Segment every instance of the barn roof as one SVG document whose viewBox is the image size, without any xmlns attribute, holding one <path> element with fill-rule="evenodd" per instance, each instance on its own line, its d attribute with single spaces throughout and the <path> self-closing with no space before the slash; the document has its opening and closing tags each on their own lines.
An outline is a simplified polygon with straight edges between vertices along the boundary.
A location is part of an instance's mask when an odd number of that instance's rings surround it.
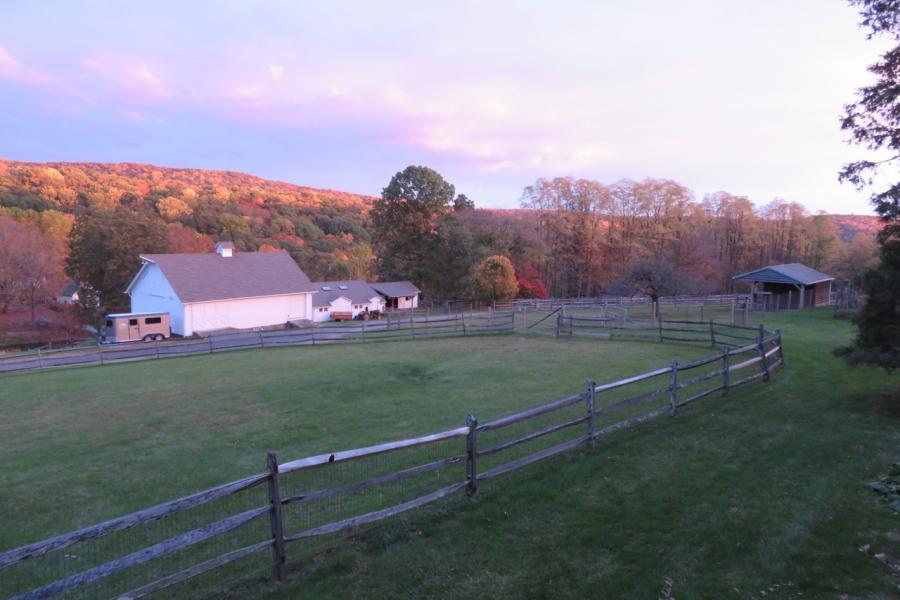
<svg viewBox="0 0 900 600">
<path fill-rule="evenodd" d="M 386 297 L 414 296 L 420 293 L 420 290 L 414 286 L 410 281 L 398 281 L 396 282 L 378 282 L 370 284 L 377 292 Z"/>
<path fill-rule="evenodd" d="M 345 281 L 337 281 L 315 282 L 312 285 L 316 287 L 317 292 L 313 297 L 313 307 L 325 307 L 338 298 L 345 297 L 354 304 L 366 304 L 379 295 L 367 282 L 360 280 L 349 280 Z"/>
<path fill-rule="evenodd" d="M 140 256 L 146 263 L 132 281 L 126 292 L 130 292 L 141 276 L 148 263 L 157 265 L 183 303 L 199 302 L 314 292 L 316 288 L 287 252 L 239 252 L 230 257 L 224 257 L 214 253 L 150 254 Z"/>
<path fill-rule="evenodd" d="M 781 283 L 799 285 L 810 285 L 821 282 L 834 280 L 833 277 L 799 263 L 790 263 L 770 266 L 732 277 L 734 280 L 769 283 Z"/>
</svg>

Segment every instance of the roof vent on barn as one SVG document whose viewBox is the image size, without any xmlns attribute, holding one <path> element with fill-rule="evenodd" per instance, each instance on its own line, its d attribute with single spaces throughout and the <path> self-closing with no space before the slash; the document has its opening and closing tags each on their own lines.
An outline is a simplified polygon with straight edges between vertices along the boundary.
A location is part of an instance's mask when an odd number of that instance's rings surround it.
<svg viewBox="0 0 900 600">
<path fill-rule="evenodd" d="M 220 241 L 216 243 L 215 252 L 220 256 L 224 258 L 232 257 L 234 249 L 234 244 L 231 242 L 224 241 Z"/>
</svg>

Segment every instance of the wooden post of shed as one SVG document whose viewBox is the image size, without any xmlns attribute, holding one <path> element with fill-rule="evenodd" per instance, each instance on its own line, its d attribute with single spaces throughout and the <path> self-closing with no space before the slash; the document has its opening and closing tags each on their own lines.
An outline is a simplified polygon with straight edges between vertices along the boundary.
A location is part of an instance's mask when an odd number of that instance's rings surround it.
<svg viewBox="0 0 900 600">
<path fill-rule="evenodd" d="M 285 573 L 285 544 L 283 526 L 283 514 L 280 490 L 277 455 L 273 452 L 267 452 L 267 466 L 269 471 L 268 488 L 268 497 L 270 504 L 270 525 L 273 542 L 272 547 L 273 571 L 273 579 L 283 582 Z"/>
<path fill-rule="evenodd" d="M 669 387 L 670 416 L 675 416 L 677 408 L 678 370 L 678 362 L 674 358 L 671 362 L 671 367 Z"/>
<path fill-rule="evenodd" d="M 466 419 L 466 425 L 469 429 L 466 439 L 466 494 L 471 497 L 477 494 L 477 425 L 478 421 L 474 414 L 469 414 Z"/>
<path fill-rule="evenodd" d="M 586 386 L 586 392 L 585 396 L 587 415 L 588 418 L 587 423 L 588 445 L 592 450 L 595 446 L 595 394 L 596 382 L 593 380 L 588 380 Z"/>
</svg>

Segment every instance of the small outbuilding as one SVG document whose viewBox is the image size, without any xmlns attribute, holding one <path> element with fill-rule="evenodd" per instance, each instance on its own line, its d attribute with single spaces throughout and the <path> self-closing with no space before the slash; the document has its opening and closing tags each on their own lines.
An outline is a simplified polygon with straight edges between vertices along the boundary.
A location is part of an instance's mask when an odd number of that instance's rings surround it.
<svg viewBox="0 0 900 600">
<path fill-rule="evenodd" d="M 831 286 L 834 278 L 800 263 L 790 263 L 769 266 L 732 277 L 736 281 L 743 281 L 751 283 L 751 292 L 755 301 L 765 303 L 766 308 L 793 309 L 828 305 L 830 301 Z"/>
<path fill-rule="evenodd" d="M 375 291 L 386 299 L 386 308 L 391 309 L 415 309 L 418 305 L 418 297 L 421 291 L 408 281 L 398 281 L 396 282 L 381 282 L 371 283 L 370 285 Z"/>
<path fill-rule="evenodd" d="M 350 280 L 346 281 L 329 281 L 313 283 L 317 290 L 313 298 L 313 321 L 318 322 L 346 318 L 355 318 L 362 313 L 379 313 L 384 310 L 385 299 L 372 288 L 367 282 L 360 280 Z"/>
<path fill-rule="evenodd" d="M 79 298 L 79 292 L 82 286 L 77 282 L 73 281 L 69 281 L 59 292 L 56 297 L 56 302 L 61 305 L 70 305 L 78 302 Z"/>
</svg>

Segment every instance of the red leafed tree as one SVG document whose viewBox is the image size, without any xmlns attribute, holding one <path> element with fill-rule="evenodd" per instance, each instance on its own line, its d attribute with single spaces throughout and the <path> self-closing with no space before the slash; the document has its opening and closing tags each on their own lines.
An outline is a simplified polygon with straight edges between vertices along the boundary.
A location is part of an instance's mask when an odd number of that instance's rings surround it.
<svg viewBox="0 0 900 600">
<path fill-rule="evenodd" d="M 540 274 L 535 267 L 527 264 L 516 269 L 518 286 L 519 290 L 517 295 L 521 298 L 537 298 L 541 299 L 549 297 L 549 293 Z"/>
<path fill-rule="evenodd" d="M 0 303 L 3 313 L 7 311 L 10 303 L 17 301 L 28 303 L 31 310 L 31 324 L 34 329 L 36 306 L 42 296 L 60 284 L 61 262 L 62 251 L 59 242 L 42 234 L 35 228 L 6 217 L 0 217 Z"/>
</svg>

